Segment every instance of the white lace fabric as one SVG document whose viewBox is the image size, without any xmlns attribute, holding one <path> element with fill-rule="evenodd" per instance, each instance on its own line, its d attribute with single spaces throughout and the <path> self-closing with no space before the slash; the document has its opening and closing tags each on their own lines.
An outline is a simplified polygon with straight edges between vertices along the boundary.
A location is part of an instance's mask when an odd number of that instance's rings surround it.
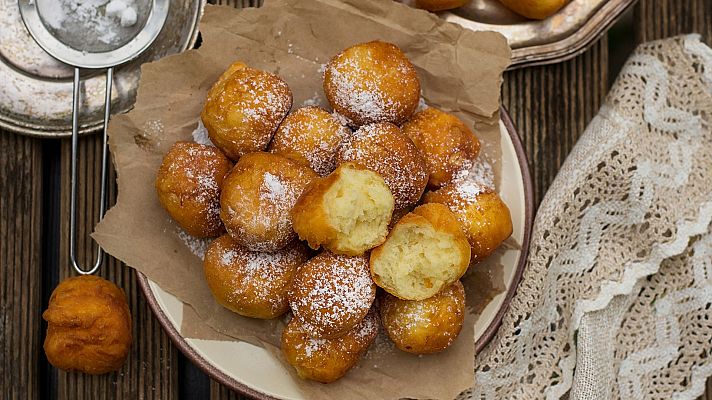
<svg viewBox="0 0 712 400">
<path fill-rule="evenodd" d="M 520 285 L 495 338 L 476 358 L 476 381 L 472 390 L 462 394 L 462 398 L 491 399 L 557 399 L 568 393 L 571 399 L 694 399 L 703 393 L 706 378 L 712 374 L 712 154 L 712 50 L 700 42 L 699 35 L 689 35 L 641 45 L 623 68 L 597 117 L 593 120 L 566 161 L 539 208 L 534 227 L 527 267 Z"/>
</svg>

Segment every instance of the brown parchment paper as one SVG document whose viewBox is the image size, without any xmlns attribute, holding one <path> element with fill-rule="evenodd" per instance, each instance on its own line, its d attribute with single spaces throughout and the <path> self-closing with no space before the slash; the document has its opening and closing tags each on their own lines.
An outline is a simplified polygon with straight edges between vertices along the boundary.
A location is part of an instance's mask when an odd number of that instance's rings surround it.
<svg viewBox="0 0 712 400">
<path fill-rule="evenodd" d="M 135 108 L 127 114 L 114 117 L 109 128 L 111 150 L 116 168 L 119 189 L 117 203 L 97 227 L 93 236 L 107 252 L 139 271 L 186 304 L 182 334 L 205 339 L 241 340 L 264 346 L 276 357 L 280 357 L 278 346 L 283 320 L 265 321 L 244 318 L 221 307 L 213 299 L 203 277 L 201 260 L 196 254 L 203 243 L 188 240 L 159 205 L 154 188 L 155 174 L 164 154 L 175 141 L 192 139 L 207 90 L 230 63 L 239 59 L 254 67 L 277 73 L 288 83 L 294 94 L 294 108 L 307 104 L 319 104 L 328 108 L 321 89 L 323 64 L 342 49 L 356 43 L 378 39 L 394 42 L 408 55 L 418 70 L 426 103 L 455 113 L 474 129 L 483 144 L 482 154 L 498 169 L 500 155 L 498 113 L 501 76 L 510 60 L 510 51 L 504 38 L 497 33 L 485 32 L 476 33 L 442 21 L 432 14 L 389 1 L 375 0 L 267 0 L 263 8 L 238 10 L 230 7 L 207 7 L 201 26 L 203 43 L 201 48 L 144 65 Z M 451 348 L 437 355 L 419 357 L 396 351 L 382 337 L 359 365 L 340 381 L 329 385 L 316 384 L 295 379 L 308 399 L 343 399 L 452 398 L 474 383 L 474 322 L 483 293 L 501 289 L 494 260 L 487 267 L 479 264 L 466 280 L 470 310 L 461 336 Z"/>
</svg>

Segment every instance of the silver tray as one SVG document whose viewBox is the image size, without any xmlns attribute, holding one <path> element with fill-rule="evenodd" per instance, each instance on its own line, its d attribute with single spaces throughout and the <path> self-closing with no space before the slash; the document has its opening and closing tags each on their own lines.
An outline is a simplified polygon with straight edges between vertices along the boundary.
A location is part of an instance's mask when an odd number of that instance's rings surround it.
<svg viewBox="0 0 712 400">
<path fill-rule="evenodd" d="M 512 68 L 558 62 L 571 58 L 581 53 L 591 44 L 637 0 L 572 0 L 556 14 L 542 21 L 528 20 L 510 11 L 497 0 L 472 0 L 468 5 L 452 11 L 441 13 L 441 17 L 448 21 L 456 23 L 473 30 L 493 30 L 501 33 L 507 38 L 512 49 Z"/>
<path fill-rule="evenodd" d="M 50 57 L 33 41 L 21 20 L 17 0 L 0 0 L 0 128 L 38 137 L 63 137 L 71 135 L 72 78 L 74 69 Z M 124 112 L 132 107 L 137 91 L 141 64 L 193 47 L 198 37 L 198 24 L 207 0 L 172 0 L 170 6 L 169 13 L 165 26 L 152 46 L 137 59 L 118 68 L 114 76 L 114 89 L 112 93 L 112 113 Z M 91 71 L 82 71 L 82 106 L 80 112 L 80 134 L 86 134 L 100 129 L 103 122 L 104 75 Z"/>
</svg>

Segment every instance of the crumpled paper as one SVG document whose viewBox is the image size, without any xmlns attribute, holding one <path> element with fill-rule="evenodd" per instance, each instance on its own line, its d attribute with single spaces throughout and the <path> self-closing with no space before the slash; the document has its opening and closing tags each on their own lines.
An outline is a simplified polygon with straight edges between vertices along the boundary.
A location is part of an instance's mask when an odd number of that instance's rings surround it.
<svg viewBox="0 0 712 400">
<path fill-rule="evenodd" d="M 498 114 L 501 77 L 510 60 L 510 51 L 504 38 L 499 34 L 488 32 L 475 33 L 442 21 L 433 15 L 389 1 L 272 0 L 257 10 L 207 6 L 201 27 L 203 43 L 201 48 L 144 65 L 138 97 L 134 110 L 114 118 L 109 127 L 110 145 L 117 171 L 119 189 L 117 203 L 96 228 L 94 238 L 110 254 L 136 269 L 188 305 L 181 332 L 189 337 L 240 340 L 263 346 L 277 355 L 283 320 L 266 321 L 244 318 L 223 308 L 214 301 L 203 276 L 200 252 L 206 243 L 188 239 L 159 205 L 153 183 L 163 155 L 176 140 L 191 140 L 207 91 L 228 65 L 237 60 L 280 75 L 289 85 L 294 95 L 294 108 L 307 104 L 317 104 L 329 108 L 321 89 L 323 64 L 342 49 L 357 43 L 377 39 L 393 42 L 400 46 L 416 66 L 421 80 L 423 97 L 427 103 L 455 113 L 474 129 L 483 144 L 482 154 L 497 168 L 500 157 Z M 307 399 L 413 398 L 452 398 L 472 385 L 474 378 L 474 320 L 485 294 L 501 287 L 501 283 L 471 278 L 467 286 L 470 310 L 460 337 L 451 348 L 441 354 L 419 357 L 398 351 L 388 342 L 381 339 L 346 377 L 330 385 L 316 384 L 296 379 Z"/>
</svg>

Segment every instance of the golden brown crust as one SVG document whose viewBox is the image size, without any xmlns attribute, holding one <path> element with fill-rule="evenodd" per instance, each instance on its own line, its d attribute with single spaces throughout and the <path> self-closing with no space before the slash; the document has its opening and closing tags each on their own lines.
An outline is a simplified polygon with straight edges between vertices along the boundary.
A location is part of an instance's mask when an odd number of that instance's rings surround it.
<svg viewBox="0 0 712 400">
<path fill-rule="evenodd" d="M 131 316 L 124 292 L 114 284 L 97 276 L 87 275 L 65 279 L 53 291 L 47 309 L 43 314 L 43 319 L 47 321 L 48 325 L 44 348 L 48 361 L 54 366 L 63 370 L 74 370 L 90 374 L 104 374 L 121 368 L 128 354 L 132 339 L 132 327 Z"/>
<path fill-rule="evenodd" d="M 387 233 L 387 226 L 379 240 L 367 248 L 349 248 L 339 241 L 339 232 L 330 222 L 324 202 L 325 197 L 331 188 L 341 179 L 344 170 L 351 170 L 368 171 L 379 179 L 385 186 L 385 181 L 376 173 L 360 165 L 348 162 L 340 165 L 336 170 L 326 177 L 316 179 L 305 189 L 292 210 L 293 227 L 301 240 L 306 240 L 312 249 L 317 249 L 322 246 L 334 253 L 356 256 L 361 255 L 367 250 L 383 242 Z M 364 188 L 352 188 L 352 190 L 359 190 Z"/>
<path fill-rule="evenodd" d="M 337 153 L 343 140 L 350 135 L 350 130 L 342 125 L 331 114 L 316 106 L 308 106 L 300 108 L 288 115 L 280 125 L 269 146 L 269 152 L 281 154 L 292 159 L 306 163 L 321 176 L 325 176 L 334 170 L 337 165 Z"/>
<path fill-rule="evenodd" d="M 538 19 L 540 20 L 545 19 L 554 14 L 567 4 L 568 0 L 500 0 L 501 3 L 513 11 L 525 17 L 533 19 Z"/>
<path fill-rule="evenodd" d="M 221 209 L 220 216 L 228 232 L 236 242 L 250 250 L 271 252 L 281 249 L 295 239 L 290 211 L 303 191 L 312 180 L 318 177 L 308 166 L 276 154 L 258 152 L 244 155 L 225 179 L 220 199 Z"/>
<path fill-rule="evenodd" d="M 155 185 L 160 203 L 177 223 L 189 234 L 196 237 L 214 237 L 225 231 L 219 216 L 220 210 L 219 197 L 224 178 L 232 166 L 230 160 L 214 147 L 190 142 L 179 141 L 174 144 L 165 155 L 157 174 Z"/>
<path fill-rule="evenodd" d="M 370 268 L 372 278 L 377 285 L 396 297 L 406 300 L 421 300 L 431 296 L 463 276 L 470 264 L 470 247 L 460 224 L 453 213 L 444 205 L 434 203 L 421 205 L 408 214 L 402 217 L 394 226 L 384 244 L 372 250 L 370 256 Z M 398 285 L 403 283 L 393 272 L 385 267 L 383 261 L 387 258 L 393 259 L 393 254 L 387 253 L 403 250 L 394 249 L 389 242 L 402 240 L 402 233 L 415 228 L 419 230 L 433 230 L 434 234 L 446 239 L 452 248 L 449 252 L 456 252 L 457 256 L 451 253 L 448 259 L 451 263 L 433 261 L 433 254 L 425 264 L 408 263 L 405 259 L 400 267 L 404 271 L 408 271 L 407 276 L 414 276 L 418 277 L 414 282 L 417 287 Z M 410 240 L 406 245 L 406 253 L 427 251 L 427 248 L 416 247 L 426 245 L 421 241 L 434 240 L 433 237 L 419 235 L 414 243 Z M 433 271 L 426 271 L 424 265 L 428 265 Z"/>
<path fill-rule="evenodd" d="M 402 300 L 386 293 L 380 300 L 380 313 L 383 326 L 386 332 L 398 349 L 411 353 L 420 354 L 435 353 L 444 350 L 450 346 L 460 333 L 464 321 L 465 309 L 465 293 L 464 288 L 460 281 L 456 281 L 432 297 L 424 300 L 416 301 Z"/>
<path fill-rule="evenodd" d="M 272 136 L 292 106 L 292 93 L 286 83 L 276 75 L 248 67 L 241 63 L 235 63 L 223 74 L 209 91 L 201 116 L 211 141 L 233 160 L 238 160 L 243 154 L 265 150 Z"/>
<path fill-rule="evenodd" d="M 425 162 L 419 150 L 407 136 L 402 133 L 398 127 L 390 123 L 376 123 L 362 126 L 351 138 L 345 141 L 339 152 L 339 163 L 351 161 L 364 166 L 381 174 L 392 193 L 395 201 L 395 208 L 399 209 L 416 204 L 422 195 L 428 182 L 428 175 Z"/>
<path fill-rule="evenodd" d="M 209 287 L 217 302 L 230 310 L 246 317 L 270 319 L 283 315 L 289 308 L 287 294 L 292 279 L 298 267 L 308 259 L 307 249 L 301 242 L 295 241 L 283 249 L 273 253 L 252 252 L 236 243 L 229 235 L 223 235 L 211 243 L 206 252 L 204 262 L 204 273 Z"/>
<path fill-rule="evenodd" d="M 301 265 L 294 278 L 289 291 L 289 303 L 295 318 L 299 320 L 302 327 L 313 337 L 326 338 L 337 338 L 350 330 L 367 314 L 375 298 L 376 286 L 370 278 L 367 258 L 363 256 L 352 257 L 323 252 Z"/>
<path fill-rule="evenodd" d="M 399 125 L 411 116 L 419 103 L 420 95 L 420 85 L 415 67 L 395 44 L 379 41 L 373 41 L 355 45 L 344 50 L 330 60 L 325 70 L 324 79 L 324 92 L 334 110 L 346 117 L 358 126 L 376 122 L 389 122 Z"/>
<path fill-rule="evenodd" d="M 476 263 L 489 256 L 505 240 L 512 234 L 512 223 L 510 211 L 507 206 L 493 189 L 482 188 L 480 192 L 469 187 L 464 187 L 458 184 L 452 184 L 435 191 L 426 193 L 424 199 L 425 203 L 441 203 L 447 205 L 461 224 L 472 250 L 472 262 Z"/>
<path fill-rule="evenodd" d="M 415 3 L 417 8 L 425 9 L 431 11 L 443 11 L 461 7 L 467 4 L 471 0 L 416 0 Z"/>
<path fill-rule="evenodd" d="M 453 115 L 434 108 L 430 107 L 417 113 L 407 122 L 402 126 L 402 130 L 413 142 L 424 157 L 429 175 L 428 185 L 433 188 L 437 188 L 451 181 L 456 174 L 475 160 L 479 153 L 480 147 L 479 141 L 471 131 L 460 119 Z"/>
<path fill-rule="evenodd" d="M 345 375 L 359 360 L 377 336 L 378 330 L 378 318 L 374 312 L 369 312 L 367 316 L 352 329 L 342 336 L 334 339 L 314 339 L 300 325 L 299 321 L 295 317 L 289 322 L 282 334 L 281 349 L 288 363 L 293 366 L 301 378 L 312 380 L 323 383 L 329 383 L 335 381 Z"/>
</svg>

